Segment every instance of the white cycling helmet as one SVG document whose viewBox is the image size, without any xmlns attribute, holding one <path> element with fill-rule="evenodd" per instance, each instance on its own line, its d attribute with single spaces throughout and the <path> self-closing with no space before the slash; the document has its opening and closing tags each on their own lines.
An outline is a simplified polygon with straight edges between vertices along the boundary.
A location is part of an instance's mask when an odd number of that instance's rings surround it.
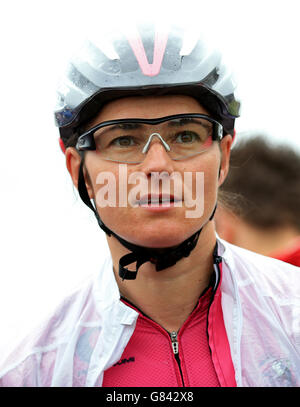
<svg viewBox="0 0 300 407">
<path fill-rule="evenodd" d="M 68 139 L 78 132 L 78 128 L 96 114 L 106 102 L 125 96 L 148 95 L 185 94 L 196 98 L 210 112 L 212 116 L 222 124 L 227 133 L 233 134 L 235 118 L 239 116 L 240 104 L 234 95 L 235 85 L 230 72 L 222 63 L 220 53 L 216 51 L 208 51 L 203 41 L 196 38 L 189 38 L 187 43 L 185 33 L 182 29 L 171 27 L 169 31 L 156 29 L 149 25 L 134 29 L 129 33 L 115 35 L 105 39 L 105 41 L 87 40 L 77 54 L 71 60 L 57 92 L 57 106 L 55 110 L 55 119 L 64 145 L 68 145 Z M 194 47 L 189 49 L 189 43 L 194 43 Z"/>
</svg>

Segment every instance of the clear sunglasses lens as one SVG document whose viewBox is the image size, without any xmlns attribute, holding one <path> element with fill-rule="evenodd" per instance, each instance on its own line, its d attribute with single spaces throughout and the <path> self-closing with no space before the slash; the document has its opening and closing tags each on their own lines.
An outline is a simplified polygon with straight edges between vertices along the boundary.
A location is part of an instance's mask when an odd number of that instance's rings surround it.
<svg viewBox="0 0 300 407">
<path fill-rule="evenodd" d="M 105 159 L 122 162 L 142 162 L 154 143 L 159 143 L 168 153 L 172 159 L 179 159 L 195 155 L 209 149 L 213 142 L 214 124 L 208 120 L 203 118 L 185 117 L 166 121 L 157 125 L 143 123 L 125 122 L 119 123 L 103 127 L 97 130 L 94 134 L 96 148 L 100 155 Z"/>
</svg>

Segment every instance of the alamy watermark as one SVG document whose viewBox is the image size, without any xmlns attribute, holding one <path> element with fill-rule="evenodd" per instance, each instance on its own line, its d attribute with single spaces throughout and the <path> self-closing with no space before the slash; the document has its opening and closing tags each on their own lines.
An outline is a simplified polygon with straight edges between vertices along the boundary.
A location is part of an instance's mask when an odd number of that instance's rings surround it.
<svg viewBox="0 0 300 407">
<path fill-rule="evenodd" d="M 166 172 L 152 172 L 150 178 L 143 172 L 136 171 L 128 174 L 127 164 L 120 164 L 117 177 L 113 172 L 103 172 L 99 173 L 96 179 L 96 184 L 101 186 L 98 190 L 96 196 L 96 203 L 98 207 L 137 207 L 142 206 L 151 208 L 158 207 L 186 207 L 185 218 L 198 218 L 202 216 L 204 211 L 204 172 L 183 172 L 183 174 L 176 172 L 170 174 Z"/>
</svg>

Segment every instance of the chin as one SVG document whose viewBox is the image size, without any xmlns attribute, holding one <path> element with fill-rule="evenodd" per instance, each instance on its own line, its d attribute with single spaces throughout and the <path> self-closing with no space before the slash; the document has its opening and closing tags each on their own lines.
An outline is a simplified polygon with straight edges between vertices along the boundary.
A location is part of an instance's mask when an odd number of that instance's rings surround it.
<svg viewBox="0 0 300 407">
<path fill-rule="evenodd" d="M 139 246 L 151 248 L 164 248 L 177 246 L 194 234 L 201 228 L 201 224 L 197 219 L 197 222 L 193 222 L 184 220 L 160 219 L 148 221 L 136 219 L 127 220 L 126 225 L 118 218 L 114 218 L 115 223 L 109 222 L 105 223 L 105 219 L 102 218 L 107 227 L 108 227 L 123 239 Z"/>
<path fill-rule="evenodd" d="M 137 233 L 130 235 L 127 234 L 122 236 L 123 238 L 132 243 L 143 247 L 154 248 L 165 248 L 170 247 L 177 246 L 193 234 L 193 231 L 187 234 L 183 234 L 181 229 L 180 233 L 172 232 L 166 230 L 164 234 L 161 229 L 153 233 L 147 233 L 145 230 L 143 234 Z"/>
<path fill-rule="evenodd" d="M 139 241 L 137 241 L 134 243 L 140 246 L 151 248 L 166 248 L 176 246 L 180 244 L 185 239 L 181 240 L 170 238 L 171 239 L 159 239 L 161 240 L 153 239 L 143 239 Z"/>
</svg>

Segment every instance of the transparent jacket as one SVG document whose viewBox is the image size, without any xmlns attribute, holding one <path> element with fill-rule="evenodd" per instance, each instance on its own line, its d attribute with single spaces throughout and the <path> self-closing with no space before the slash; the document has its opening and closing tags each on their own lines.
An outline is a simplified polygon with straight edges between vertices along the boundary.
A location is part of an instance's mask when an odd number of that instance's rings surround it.
<svg viewBox="0 0 300 407">
<path fill-rule="evenodd" d="M 219 239 L 219 253 L 223 258 L 221 289 L 221 302 L 224 321 L 234 367 L 237 386 L 269 387 L 300 386 L 300 268 L 237 247 Z M 134 330 L 137 317 L 136 311 L 121 302 L 118 288 L 112 269 L 112 262 L 109 257 L 103 264 L 99 274 L 85 284 L 82 288 L 66 298 L 54 314 L 24 341 L 0 369 L 0 386 L 60 386 L 101 386 L 104 371 L 119 361 L 126 346 Z"/>
</svg>

